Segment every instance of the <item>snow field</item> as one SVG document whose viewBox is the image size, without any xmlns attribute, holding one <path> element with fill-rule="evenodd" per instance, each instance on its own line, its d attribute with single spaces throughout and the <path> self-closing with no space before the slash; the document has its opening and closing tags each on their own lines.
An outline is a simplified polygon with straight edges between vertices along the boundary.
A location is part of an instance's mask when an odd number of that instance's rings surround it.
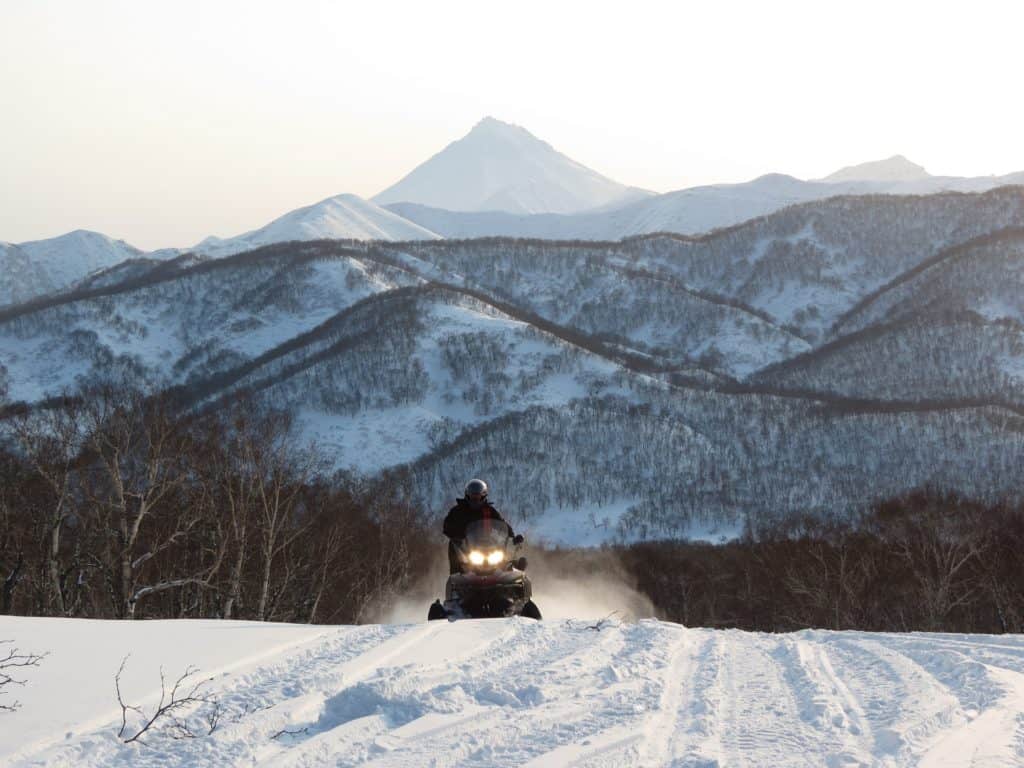
<svg viewBox="0 0 1024 768">
<path fill-rule="evenodd" d="M 15 637 L 20 647 L 53 651 L 22 691 L 23 710 L 0 718 L 0 763 L 15 765 L 89 766 L 248 765 L 297 766 L 661 766 L 998 766 L 1024 763 L 1024 637 L 806 631 L 777 635 L 687 628 L 654 620 L 626 623 L 573 620 L 535 622 L 519 619 L 341 627 L 300 627 L 212 621 L 119 623 L 70 620 L 2 618 L 0 635 Z M 143 744 L 121 745 L 112 676 L 126 648 L 132 649 L 128 697 L 139 702 L 158 679 L 156 667 L 162 662 L 170 678 L 187 663 L 201 665 L 228 716 L 212 735 L 178 740 L 158 731 Z"/>
<path fill-rule="evenodd" d="M 249 622 L 194 621 L 190 620 L 121 622 L 100 620 L 0 617 L 0 640 L 11 640 L 21 651 L 47 655 L 38 667 L 15 671 L 17 678 L 26 680 L 25 686 L 12 689 L 1 701 L 20 700 L 22 708 L 11 714 L 0 713 L 0 766 L 20 763 L 19 756 L 35 753 L 57 742 L 72 740 L 93 729 L 101 729 L 121 716 L 114 691 L 114 675 L 122 659 L 129 654 L 121 686 L 129 703 L 137 703 L 158 689 L 161 665 L 170 679 L 176 679 L 190 664 L 200 668 L 200 678 L 229 673 L 259 663 L 332 631 L 330 627 Z"/>
</svg>

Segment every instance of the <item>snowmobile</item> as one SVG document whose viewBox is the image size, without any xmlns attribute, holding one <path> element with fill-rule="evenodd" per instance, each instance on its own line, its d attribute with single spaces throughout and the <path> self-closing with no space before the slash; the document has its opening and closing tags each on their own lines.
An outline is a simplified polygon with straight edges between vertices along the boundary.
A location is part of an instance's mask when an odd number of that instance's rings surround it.
<svg viewBox="0 0 1024 768">
<path fill-rule="evenodd" d="M 428 620 L 522 616 L 539 620 L 541 616 L 540 610 L 532 600 L 532 585 L 525 573 L 527 562 L 525 557 L 517 557 L 519 545 L 509 546 L 512 540 L 508 526 L 503 521 L 487 520 L 473 521 L 467 526 L 465 538 L 456 545 L 462 572 L 449 575 L 446 585 L 444 604 L 439 599 L 430 606 Z"/>
</svg>

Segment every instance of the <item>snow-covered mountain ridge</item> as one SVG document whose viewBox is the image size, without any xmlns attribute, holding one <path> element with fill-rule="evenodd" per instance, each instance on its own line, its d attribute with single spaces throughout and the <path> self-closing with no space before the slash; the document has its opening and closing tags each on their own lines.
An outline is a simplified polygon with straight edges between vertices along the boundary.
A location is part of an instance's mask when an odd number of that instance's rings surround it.
<svg viewBox="0 0 1024 768">
<path fill-rule="evenodd" d="M 825 177 L 822 181 L 829 182 L 860 181 L 895 182 L 916 181 L 932 177 L 923 167 L 912 162 L 902 155 L 895 155 L 886 159 L 845 167 Z"/>
<path fill-rule="evenodd" d="M 804 631 L 785 635 L 694 629 L 652 620 L 629 623 L 570 620 L 537 622 L 511 619 L 349 627 L 281 625 L 215 621 L 114 622 L 0 617 L 0 635 L 15 637 L 20 647 L 52 652 L 18 692 L 24 708 L 0 718 L 0 760 L 12 765 L 99 766 L 291 765 L 580 766 L 627 768 L 692 765 L 823 766 L 831 765 L 936 766 L 1019 765 L 1024 759 L 1017 726 L 1024 715 L 1024 643 L 1019 636 Z M 173 680 L 189 665 L 196 665 L 222 712 L 214 733 L 202 728 L 203 708 L 178 713 L 199 735 L 180 739 L 162 722 L 142 744 L 123 744 L 116 735 L 121 724 L 112 681 L 122 657 L 131 652 L 122 684 L 128 700 L 151 709 L 159 697 L 159 667 Z"/>
<path fill-rule="evenodd" d="M 142 251 L 120 240 L 115 240 L 100 233 L 77 230 L 55 238 L 13 244 L 0 242 L 0 306 L 21 303 L 44 294 L 67 289 L 91 273 L 107 268 L 142 255 Z"/>
<path fill-rule="evenodd" d="M 1016 464 L 1024 455 L 1020 421 L 1024 359 L 1019 302 L 1024 190 L 1008 188 L 977 195 L 847 197 L 804 204 L 700 238 L 658 234 L 612 243 L 513 240 L 284 243 L 225 258 L 131 266 L 123 283 L 113 274 L 75 293 L 0 312 L 0 355 L 10 399 L 34 402 L 92 383 L 128 377 L 153 388 L 173 387 L 179 403 L 209 406 L 247 392 L 256 408 L 292 406 L 300 429 L 334 465 L 370 474 L 398 469 L 425 510 L 440 509 L 469 474 L 498 478 L 504 507 L 546 539 L 567 542 L 683 535 L 734 535 L 744 523 L 790 512 L 849 514 L 874 499 L 933 482 L 983 497 L 1017 493 Z M 639 480 L 653 473 L 664 479 L 654 486 Z"/>
<path fill-rule="evenodd" d="M 778 211 L 788 206 L 840 196 L 885 195 L 924 195 L 948 192 L 981 192 L 1001 187 L 1024 184 L 1024 172 L 1000 177 L 959 178 L 937 177 L 906 181 L 850 181 L 842 182 L 804 181 L 775 173 L 746 183 L 695 187 L 663 194 L 596 212 L 584 212 L 572 215 L 540 214 L 522 215 L 500 212 L 454 212 L 411 203 L 388 204 L 388 209 L 447 238 L 476 238 L 494 236 L 548 239 L 575 239 L 613 241 L 637 235 L 663 232 L 695 235 L 731 226 Z"/>
<path fill-rule="evenodd" d="M 805 181 L 781 174 L 768 174 L 746 183 L 703 186 L 656 194 L 614 182 L 568 158 L 521 127 L 486 117 L 468 133 L 370 201 L 353 194 L 340 194 L 287 213 L 261 227 L 231 238 L 208 237 L 191 248 L 163 248 L 144 255 L 151 260 L 168 260 L 187 253 L 218 258 L 274 243 L 323 239 L 378 241 L 430 240 L 440 238 L 505 237 L 610 241 L 657 232 L 696 234 L 731 226 L 796 204 L 844 195 L 921 195 L 947 191 L 980 192 L 1007 185 L 1024 184 L 1024 173 L 974 178 L 934 177 L 901 155 L 848 167 L 819 180 Z M 66 290 L 91 273 L 143 255 L 136 248 L 95 233 L 74 232 L 54 239 L 16 245 L 0 243 L 0 305 L 21 303 L 52 292 Z"/>
<path fill-rule="evenodd" d="M 274 243 L 326 239 L 359 240 L 424 240 L 435 239 L 439 236 L 431 231 L 355 195 L 341 194 L 286 214 L 258 229 L 227 239 L 209 237 L 193 247 L 191 251 L 205 256 L 220 257 L 231 255 Z"/>
</svg>

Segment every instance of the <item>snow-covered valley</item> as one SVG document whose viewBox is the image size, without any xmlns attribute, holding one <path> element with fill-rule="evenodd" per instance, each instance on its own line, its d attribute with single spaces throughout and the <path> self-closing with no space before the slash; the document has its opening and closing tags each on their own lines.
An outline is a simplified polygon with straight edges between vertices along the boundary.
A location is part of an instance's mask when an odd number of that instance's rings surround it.
<svg viewBox="0 0 1024 768">
<path fill-rule="evenodd" d="M 636 623 L 575 618 L 534 621 L 519 619 L 337 627 L 205 621 L 104 622 L 0 617 L 0 638 L 14 638 L 22 649 L 50 653 L 38 667 L 25 671 L 26 686 L 15 691 L 23 708 L 0 716 L 0 763 L 13 766 L 190 766 L 194 765 L 355 766 L 868 766 L 1012 766 L 1024 763 L 1024 640 L 1019 636 L 963 635 L 806 631 L 780 635 L 688 628 L 647 618 Z M 130 653 L 121 684 L 126 701 L 150 712 L 158 699 L 160 667 L 171 683 L 191 664 L 220 711 L 218 727 L 208 734 L 209 703 L 176 712 L 193 734 L 184 738 L 167 717 L 136 743 L 122 744 L 114 676 L 123 657 Z M 138 727 L 136 715 L 130 715 L 126 737 Z"/>
</svg>

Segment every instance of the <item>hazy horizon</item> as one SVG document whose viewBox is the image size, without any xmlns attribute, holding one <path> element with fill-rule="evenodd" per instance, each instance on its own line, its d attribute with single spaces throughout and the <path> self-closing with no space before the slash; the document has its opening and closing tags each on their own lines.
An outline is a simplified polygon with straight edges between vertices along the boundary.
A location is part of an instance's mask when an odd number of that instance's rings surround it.
<svg viewBox="0 0 1024 768">
<path fill-rule="evenodd" d="M 10 107 L 0 129 L 0 240 L 16 242 L 51 237 L 77 228 L 97 230 L 144 248 L 191 245 L 209 235 L 233 236 L 301 206 L 347 191 L 369 198 L 469 131 L 484 115 L 520 125 L 568 156 L 621 183 L 663 192 L 702 184 L 743 182 L 771 171 L 816 179 L 842 167 L 901 154 L 937 175 L 984 176 L 1024 170 L 1016 38 L 1024 12 L 980 2 L 966 18 L 957 9 L 907 3 L 896 9 L 878 3 L 837 10 L 811 3 L 733 4 L 696 9 L 637 3 L 621 14 L 614 5 L 525 3 L 505 12 L 471 3 L 448 3 L 443 9 L 408 3 L 382 3 L 360 9 L 313 1 L 278 7 L 247 3 L 185 3 L 159 8 L 109 0 L 88 4 L 50 0 L 4 9 L 0 37 L 7 65 L 0 70 L 0 86 Z"/>
</svg>

